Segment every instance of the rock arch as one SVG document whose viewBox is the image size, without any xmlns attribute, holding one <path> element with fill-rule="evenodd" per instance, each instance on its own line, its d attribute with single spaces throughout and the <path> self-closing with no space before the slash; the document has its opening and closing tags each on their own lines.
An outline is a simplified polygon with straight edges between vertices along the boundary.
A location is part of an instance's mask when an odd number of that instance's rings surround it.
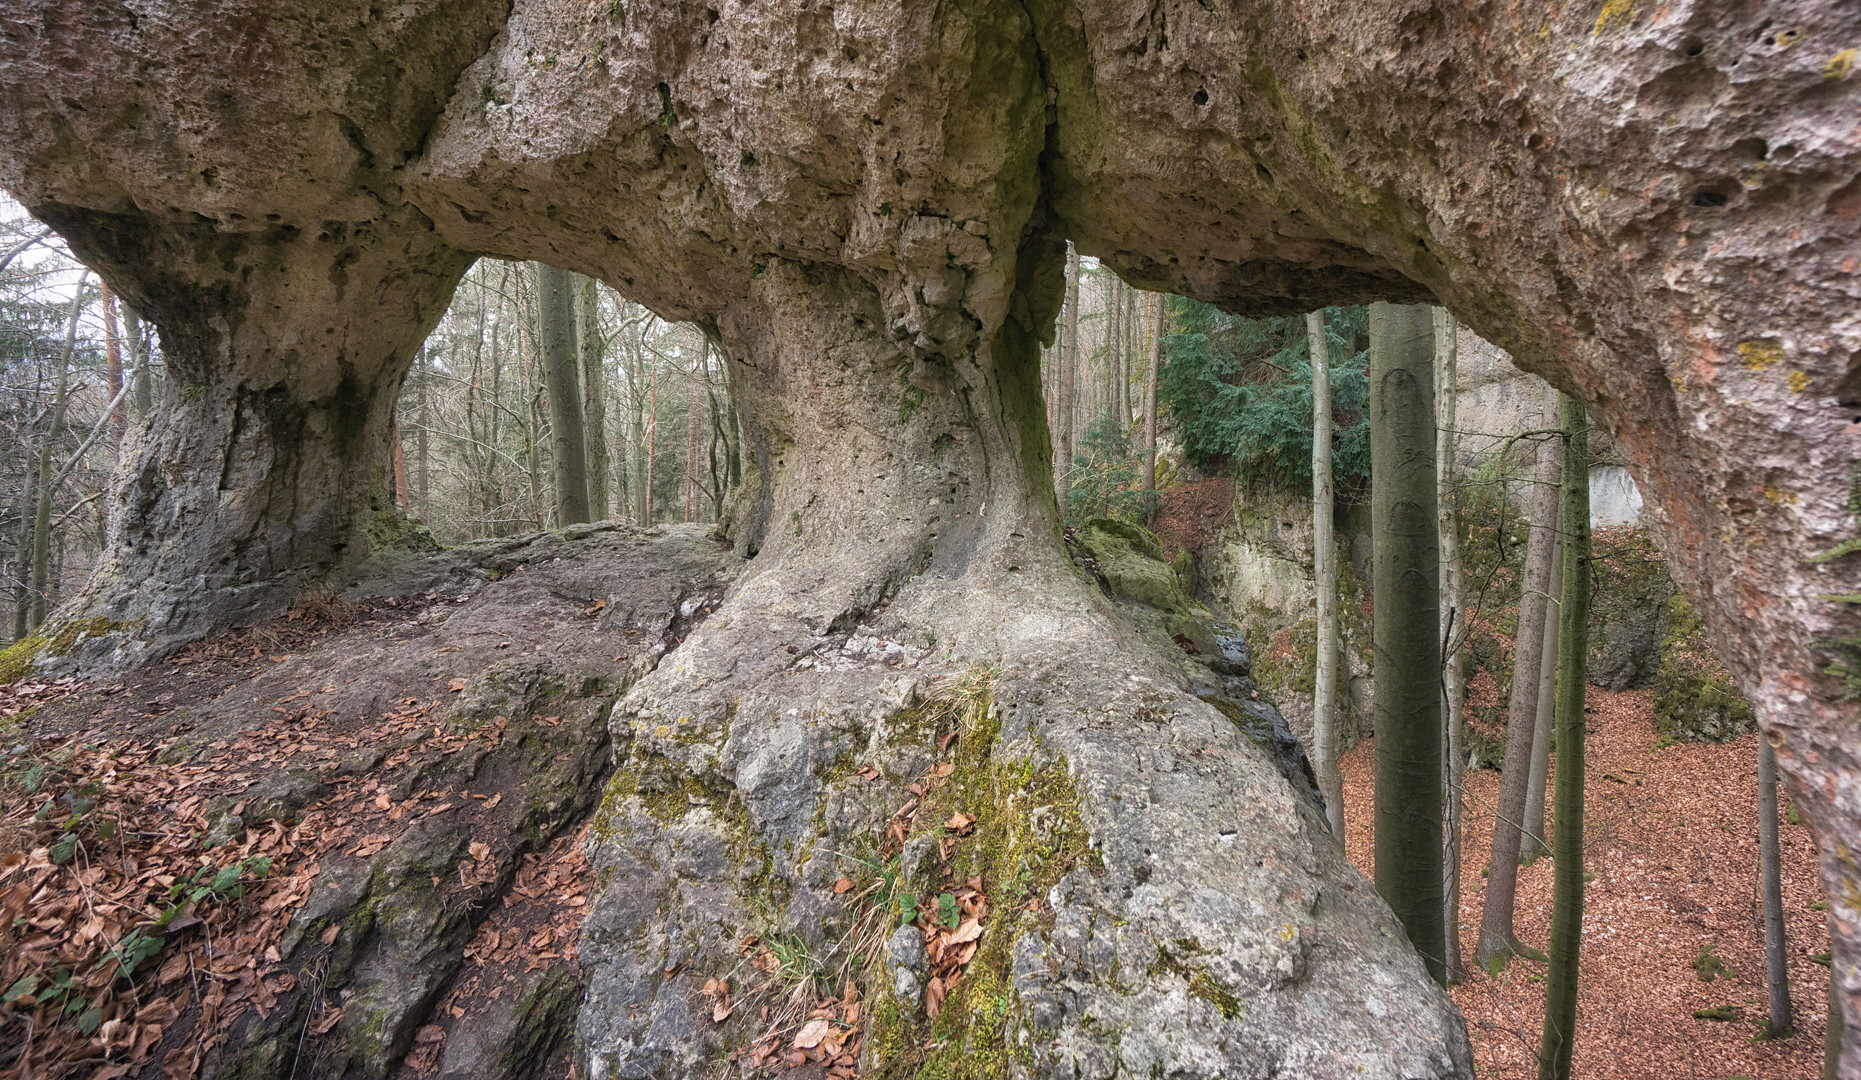
<svg viewBox="0 0 1861 1080">
<path fill-rule="evenodd" d="M 785 652 L 871 619 L 1003 666 L 1004 747 L 1070 762 L 1107 876 L 1078 886 L 1052 946 L 1029 945 L 1020 994 L 1036 1072 L 1069 1062 L 1095 1075 L 1164 1060 L 1194 1076 L 1268 1059 L 1288 1073 L 1331 1074 L 1321 1043 L 1286 1031 L 1320 1023 L 1392 1076 L 1464 1071 L 1465 1041 L 1410 959 L 1376 944 L 1377 905 L 1339 891 L 1347 873 L 1244 747 L 1206 773 L 1110 719 L 1162 707 L 1176 736 L 1231 744 L 1182 680 L 1074 578 L 1058 545 L 1032 361 L 1057 309 L 1063 237 L 1137 282 L 1259 314 L 1374 298 L 1436 301 L 1603 416 L 1631 462 L 1681 582 L 1709 618 L 1818 833 L 1844 1003 L 1861 1021 L 1861 906 L 1854 718 L 1827 642 L 1854 633 L 1855 560 L 1809 561 L 1852 535 L 1861 206 L 1853 16 L 1810 0 L 1735 11 L 1703 3 L 1576 5 L 1528 12 L 1465 2 L 962 2 L 408 3 L 387 14 L 350 2 L 282 13 L 212 0 L 143 9 L 84 0 L 24 0 L 0 37 L 0 180 L 160 326 L 179 377 L 121 481 L 109 563 L 82 603 L 139 628 L 116 639 L 124 657 L 205 632 L 404 539 L 378 483 L 388 402 L 471 253 L 537 258 L 595 275 L 666 316 L 700 321 L 726 348 L 760 476 L 732 531 L 754 558 L 720 618 L 635 689 L 614 723 L 630 762 L 717 777 L 736 788 L 762 836 L 805 839 L 793 790 L 755 786 L 785 728 L 779 702 L 834 692 L 849 730 L 884 693 L 864 676 L 798 675 Z M 1157 934 L 1196 922 L 1255 1011 L 1243 1021 L 1112 989 L 1131 938 L 1093 919 L 1142 901 Z M 680 1008 L 621 943 L 636 900 L 605 902 L 615 955 L 599 991 L 656 1003 L 639 1024 L 590 1006 L 581 1025 L 600 1067 L 625 1076 L 682 1062 Z M 1114 1004 L 1137 1030 L 1172 1031 L 1175 1049 L 1093 1035 L 1078 1016 Z M 1289 950 L 1265 948 L 1270 927 L 1211 914 L 1245 898 L 1298 932 Z M 1389 1017 L 1343 992 L 1372 971 L 1413 1006 Z M 1201 822 L 1114 790 L 1097 775 L 1168 791 Z M 650 733 L 670 716 L 692 718 L 708 738 L 677 746 Z M 1155 861 L 1196 878 L 1133 901 Z M 639 832 L 686 851 L 695 819 L 659 829 L 636 817 Z M 1209 821 L 1242 818 L 1251 871 Z M 819 868 L 797 857 L 779 866 L 805 900 Z M 708 941 L 691 911 L 664 933 Z"/>
</svg>

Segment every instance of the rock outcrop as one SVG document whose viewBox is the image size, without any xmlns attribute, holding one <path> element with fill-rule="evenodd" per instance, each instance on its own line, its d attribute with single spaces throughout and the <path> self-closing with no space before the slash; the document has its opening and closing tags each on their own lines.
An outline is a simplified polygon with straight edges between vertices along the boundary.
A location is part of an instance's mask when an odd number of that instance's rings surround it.
<svg viewBox="0 0 1861 1080">
<path fill-rule="evenodd" d="M 1670 558 L 1760 715 L 1822 846 L 1852 1071 L 1861 1068 L 1861 886 L 1843 852 L 1861 847 L 1853 713 L 1839 677 L 1858 560 L 1806 561 L 1852 535 L 1861 203 L 1853 17 L 1839 6 L 1796 0 L 1736 11 L 1698 3 L 1503 10 L 1476 4 L 1160 3 L 761 4 L 327 3 L 284 11 L 213 0 L 122 7 L 91 0 L 22 0 L 0 35 L 0 180 L 159 327 L 177 376 L 118 489 L 109 565 L 74 612 L 126 622 L 124 658 L 283 603 L 296 581 L 343 575 L 402 532 L 372 497 L 394 388 L 470 254 L 536 258 L 591 274 L 667 316 L 697 320 L 727 354 L 758 481 L 733 513 L 732 539 L 754 557 L 721 610 L 630 692 L 613 728 L 633 734 L 622 774 L 691 778 L 787 848 L 788 919 L 827 903 L 807 862 L 803 761 L 860 744 L 894 693 L 875 672 L 798 666 L 857 627 L 1000 669 L 990 760 L 1066 772 L 1105 875 L 1073 875 L 1053 898 L 1054 926 L 1014 929 L 1012 990 L 1000 1015 L 1028 1038 L 1014 1068 L 1033 1074 L 1451 1075 L 1466 1070 L 1463 1036 L 1291 788 L 1062 555 L 1035 370 L 1058 303 L 1064 237 L 1133 281 L 1255 313 L 1351 301 L 1432 299 L 1605 418 L 1661 529 Z M 674 1074 L 700 1004 L 619 946 L 595 985 L 624 988 L 580 1017 L 596 1075 Z M 745 894 L 695 855 L 654 879 L 698 904 L 659 928 L 709 958 Z M 618 799 L 614 861 L 652 836 L 639 792 Z M 728 823 L 697 805 L 657 823 L 702 847 Z M 603 918 L 631 933 L 646 897 L 609 891 Z"/>
</svg>

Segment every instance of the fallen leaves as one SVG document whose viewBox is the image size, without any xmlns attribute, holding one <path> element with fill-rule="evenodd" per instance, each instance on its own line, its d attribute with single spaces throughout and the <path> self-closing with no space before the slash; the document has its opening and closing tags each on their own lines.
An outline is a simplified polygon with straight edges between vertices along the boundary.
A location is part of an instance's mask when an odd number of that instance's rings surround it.
<svg viewBox="0 0 1861 1080">
<path fill-rule="evenodd" d="M 316 842 L 308 814 L 293 827 L 249 828 L 242 843 L 203 852 L 199 838 L 208 828 L 203 795 L 216 781 L 244 784 L 249 777 L 232 769 L 164 761 L 161 743 L 106 746 L 89 741 L 54 747 L 10 769 L 0 786 L 0 960 L 5 1009 L 0 1011 L 0 1046 L 29 1029 L 20 1054 L 0 1063 L 0 1076 L 64 1077 L 88 1060 L 87 1076 L 119 1076 L 156 1064 L 155 1054 L 175 1022 L 191 1013 L 199 1037 L 185 1054 L 168 1053 L 160 1063 L 169 1076 L 187 1077 L 232 1021 L 249 1010 L 266 1016 L 296 979 L 276 965 L 274 945 L 291 911 L 307 894 L 312 872 L 292 856 Z"/>
</svg>

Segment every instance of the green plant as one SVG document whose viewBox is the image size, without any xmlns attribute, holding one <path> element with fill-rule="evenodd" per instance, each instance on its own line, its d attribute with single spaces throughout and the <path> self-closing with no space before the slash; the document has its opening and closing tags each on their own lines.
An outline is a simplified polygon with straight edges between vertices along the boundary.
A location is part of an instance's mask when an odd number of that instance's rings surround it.
<svg viewBox="0 0 1861 1080">
<path fill-rule="evenodd" d="M 251 856 L 236 863 L 223 867 L 203 866 L 193 874 L 179 880 L 170 889 L 170 902 L 178 901 L 180 906 L 196 904 L 208 899 L 236 899 L 244 895 L 246 875 L 261 879 L 269 875 L 273 860 L 265 856 Z M 178 908 L 172 908 L 164 917 L 163 926 Z"/>
<path fill-rule="evenodd" d="M 1159 399 L 1169 407 L 1189 460 L 1209 472 L 1230 465 L 1242 482 L 1263 481 L 1294 490 L 1309 492 L 1313 433 L 1309 344 L 1303 316 L 1256 319 L 1235 318 L 1201 302 L 1171 297 L 1171 314 L 1176 330 L 1162 341 L 1167 360 L 1159 375 Z M 1327 312 L 1334 427 L 1332 476 L 1339 495 L 1349 497 L 1367 488 L 1369 468 L 1366 308 L 1352 307 Z"/>
<path fill-rule="evenodd" d="M 1092 419 L 1081 439 L 1070 473 L 1065 509 L 1068 526 L 1077 527 L 1094 518 L 1111 518 L 1141 525 L 1155 512 L 1160 500 L 1156 491 L 1137 490 L 1136 484 L 1143 465 L 1143 455 L 1134 451 L 1129 433 L 1114 414 L 1104 413 Z"/>
<path fill-rule="evenodd" d="M 1698 978 L 1704 982 L 1711 982 L 1715 978 L 1731 979 L 1736 973 L 1715 954 L 1715 943 L 1708 943 L 1701 946 L 1692 964 Z"/>
</svg>

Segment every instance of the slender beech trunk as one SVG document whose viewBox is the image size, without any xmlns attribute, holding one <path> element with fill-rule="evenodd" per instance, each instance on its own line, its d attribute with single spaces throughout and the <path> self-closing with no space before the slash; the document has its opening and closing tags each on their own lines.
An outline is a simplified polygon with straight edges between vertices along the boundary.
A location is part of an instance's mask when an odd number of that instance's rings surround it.
<svg viewBox="0 0 1861 1080">
<path fill-rule="evenodd" d="M 19 641 L 30 632 L 32 542 L 34 524 L 36 520 L 37 474 L 29 467 L 25 472 L 19 506 L 19 528 L 17 532 L 14 575 L 15 581 L 12 641 Z"/>
<path fill-rule="evenodd" d="M 1109 370 L 1108 375 L 1106 411 L 1116 417 L 1121 431 L 1129 418 L 1118 411 L 1125 396 L 1123 388 L 1126 382 L 1123 347 L 1122 298 L 1123 282 L 1114 275 L 1110 275 L 1106 291 L 1106 345 Z"/>
<path fill-rule="evenodd" d="M 1154 292 L 1150 297 L 1150 339 L 1148 343 L 1147 373 L 1144 390 L 1144 443 L 1145 461 L 1143 490 L 1154 491 L 1156 487 L 1157 427 L 1157 384 L 1159 379 L 1164 318 L 1164 294 Z"/>
<path fill-rule="evenodd" d="M 1079 331 L 1078 318 L 1080 265 L 1077 251 L 1069 243 L 1066 276 L 1064 332 L 1058 368 L 1058 383 L 1055 396 L 1055 419 L 1053 427 L 1054 459 L 1054 474 L 1057 500 L 1064 520 L 1071 480 L 1076 404 L 1076 388 L 1079 381 Z"/>
<path fill-rule="evenodd" d="M 558 527 L 589 521 L 588 470 L 575 333 L 574 292 L 570 271 L 537 263 L 538 283 L 539 335 L 543 372 L 551 408 L 552 443 Z"/>
<path fill-rule="evenodd" d="M 1475 962 L 1494 974 L 1503 968 L 1506 957 L 1522 949 L 1515 932 L 1515 905 L 1518 867 L 1538 712 L 1539 686 L 1544 667 L 1545 629 L 1557 535 L 1558 472 L 1561 468 L 1561 441 L 1547 438 L 1538 443 L 1530 506 L 1530 530 L 1527 541 L 1503 768 L 1495 818 L 1488 881 Z"/>
<path fill-rule="evenodd" d="M 1313 742 L 1314 765 L 1330 828 L 1341 844 L 1345 834 L 1344 811 L 1339 768 L 1336 714 L 1340 629 L 1337 606 L 1336 547 L 1333 531 L 1332 425 L 1328 352 L 1323 310 L 1307 313 L 1307 323 L 1312 374 L 1314 431 L 1312 465 L 1313 491 L 1314 568 L 1316 583 L 1317 631 L 1315 668 Z"/>
<path fill-rule="evenodd" d="M 137 417 L 145 417 L 152 411 L 153 405 L 149 351 L 147 343 L 144 339 L 141 321 L 137 312 L 126 304 L 122 308 L 125 332 L 133 363 L 133 385 L 132 396 Z"/>
<path fill-rule="evenodd" d="M 1580 952 L 1584 895 L 1584 784 L 1585 708 L 1590 542 L 1588 490 L 1587 418 L 1582 404 L 1567 395 L 1560 398 L 1560 422 L 1566 434 L 1562 499 L 1564 578 L 1560 618 L 1560 657 L 1556 718 L 1557 753 L 1553 895 L 1544 1026 L 1538 1065 L 1538 1080 L 1569 1080 L 1575 1045 Z"/>
<path fill-rule="evenodd" d="M 578 333 L 577 337 L 580 359 L 589 520 L 601 521 L 610 518 L 610 458 L 607 439 L 605 360 L 605 342 L 600 328 L 598 283 L 591 277 L 575 274 Z"/>
<path fill-rule="evenodd" d="M 1827 995 L 1827 1005 L 1822 1076 L 1824 1080 L 1841 1080 L 1840 1060 L 1845 1022 L 1842 1001 L 1844 997 L 1839 988 L 1838 961 L 1832 960 Z"/>
<path fill-rule="evenodd" d="M 699 438 L 698 429 L 702 408 L 702 389 L 699 381 L 701 369 L 695 368 L 687 389 L 686 420 L 685 502 L 684 519 L 687 523 L 699 520 L 696 499 L 697 491 L 701 489 L 697 476 Z M 700 341 L 699 366 L 708 360 L 708 341 Z"/>
<path fill-rule="evenodd" d="M 1139 354 L 1139 346 L 1142 341 L 1142 329 L 1139 323 L 1139 311 L 1138 290 L 1127 286 L 1124 292 L 1124 329 L 1126 341 L 1125 351 L 1130 367 L 1134 368 Z M 1123 397 L 1122 425 L 1128 431 L 1136 416 L 1136 409 L 1131 396 L 1131 381 L 1136 371 L 1128 371 Z"/>
<path fill-rule="evenodd" d="M 633 442 L 629 428 L 632 421 L 626 406 L 616 400 L 621 412 L 614 420 L 614 499 L 614 508 L 624 516 L 633 516 Z M 623 355 L 617 368 L 623 387 L 627 384 L 627 359 Z"/>
<path fill-rule="evenodd" d="M 1548 591 L 1546 621 L 1538 687 L 1530 770 L 1527 783 L 1522 862 L 1527 862 L 1551 853 L 1545 826 L 1546 796 L 1551 740 L 1557 691 L 1557 677 L 1560 649 L 1564 557 L 1561 485 L 1560 489 L 1557 538 L 1552 555 L 1551 585 Z M 1559 469 L 1561 475 L 1563 446 L 1559 440 Z"/>
<path fill-rule="evenodd" d="M 396 424 L 391 440 L 391 448 L 393 479 L 394 484 L 393 503 L 404 510 L 411 506 L 411 493 L 408 479 L 403 446 L 403 437 Z"/>
<path fill-rule="evenodd" d="M 657 365 L 648 359 L 648 402 L 647 406 L 645 451 L 643 466 L 642 525 L 649 526 L 653 524 L 656 453 L 657 403 Z"/>
<path fill-rule="evenodd" d="M 650 456 L 651 448 L 648 438 L 650 414 L 650 369 L 647 364 L 643 342 L 637 342 L 632 359 L 629 386 L 633 452 L 635 518 L 641 526 L 649 526 L 651 522 L 650 493 L 651 489 Z"/>
<path fill-rule="evenodd" d="M 52 481 L 54 444 L 62 433 L 68 401 L 69 374 L 74 353 L 78 320 L 82 307 L 88 275 L 82 275 L 79 280 L 74 298 L 68 312 L 65 339 L 60 352 L 55 377 L 54 401 L 47 430 L 39 449 L 35 486 L 37 490 L 33 529 L 30 627 L 36 628 L 45 621 L 48 609 L 48 592 L 51 570 L 51 514 L 56 485 Z"/>
<path fill-rule="evenodd" d="M 120 392 L 125 382 L 125 373 L 115 296 L 107 283 L 99 283 L 105 330 L 106 378 L 110 400 L 118 402 L 111 412 L 110 425 L 113 462 L 120 460 L 121 446 L 127 431 L 128 417 L 128 403 L 120 399 Z"/>
<path fill-rule="evenodd" d="M 430 455 L 429 434 L 431 426 L 430 386 L 431 380 L 431 353 L 424 345 L 418 354 L 419 374 L 417 405 L 416 475 L 418 515 L 424 519 L 430 515 Z"/>
<path fill-rule="evenodd" d="M 1370 417 L 1372 460 L 1372 526 L 1376 539 L 1374 564 L 1375 882 L 1436 981 L 1446 981 L 1443 870 L 1443 753 L 1441 700 L 1432 315 L 1427 305 L 1396 306 L 1380 302 L 1370 308 Z"/>
<path fill-rule="evenodd" d="M 1436 469 L 1441 601 L 1440 632 L 1443 643 L 1443 680 L 1446 757 L 1445 777 L 1444 920 L 1446 935 L 1444 961 L 1450 983 L 1465 980 L 1460 937 L 1460 889 L 1462 818 L 1461 780 L 1464 767 L 1463 710 L 1465 676 L 1462 644 L 1466 637 L 1463 578 L 1458 538 L 1457 505 L 1453 478 L 1457 397 L 1457 323 L 1445 308 L 1433 308 L 1437 398 Z"/>
<path fill-rule="evenodd" d="M 1789 1035 L 1794 1029 L 1792 1004 L 1790 999 L 1784 918 L 1782 906 L 1777 774 L 1774 750 L 1767 734 L 1760 732 L 1758 740 L 1758 767 L 1760 868 L 1765 920 L 1767 983 L 1769 1012 L 1767 1038 L 1779 1038 Z"/>
</svg>

